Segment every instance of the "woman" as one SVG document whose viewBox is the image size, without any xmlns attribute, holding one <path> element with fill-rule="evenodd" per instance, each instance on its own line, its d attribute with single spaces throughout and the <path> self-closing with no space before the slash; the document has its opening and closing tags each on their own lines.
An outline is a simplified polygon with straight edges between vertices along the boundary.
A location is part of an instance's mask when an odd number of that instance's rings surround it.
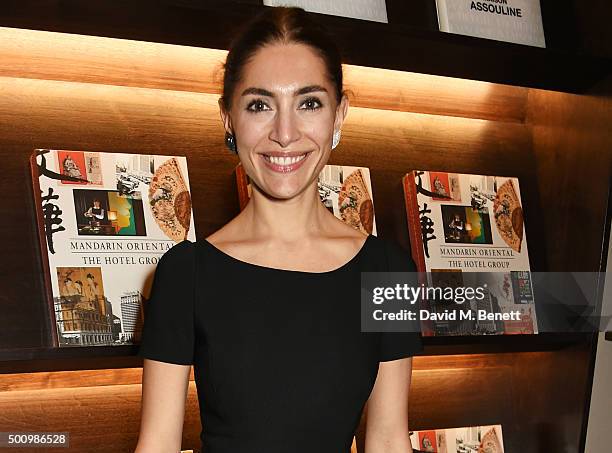
<svg viewBox="0 0 612 453">
<path fill-rule="evenodd" d="M 83 215 L 89 219 L 90 225 L 97 226 L 101 223 L 99 221 L 104 219 L 105 214 L 105 210 L 101 207 L 100 200 L 94 198 L 93 205 L 89 207 L 87 211 Z"/>
<path fill-rule="evenodd" d="M 298 8 L 268 8 L 237 38 L 226 59 L 223 95 L 219 102 L 228 148 L 237 154 L 253 184 L 252 198 L 244 210 L 229 223 L 204 240 L 180 242 L 160 259 L 145 317 L 143 338 L 139 354 L 144 358 L 142 422 L 137 452 L 174 452 L 180 450 L 185 399 L 191 363 L 194 367 L 203 430 L 200 437 L 206 453 L 292 452 L 347 453 L 363 409 L 367 401 L 366 453 L 411 453 L 408 431 L 407 408 L 412 356 L 422 349 L 418 334 L 361 333 L 360 324 L 360 277 L 362 271 L 414 271 L 411 256 L 388 241 L 361 233 L 334 217 L 320 201 L 316 179 L 340 139 L 340 133 L 349 105 L 342 88 L 342 71 L 339 54 L 332 40 Z"/>
</svg>

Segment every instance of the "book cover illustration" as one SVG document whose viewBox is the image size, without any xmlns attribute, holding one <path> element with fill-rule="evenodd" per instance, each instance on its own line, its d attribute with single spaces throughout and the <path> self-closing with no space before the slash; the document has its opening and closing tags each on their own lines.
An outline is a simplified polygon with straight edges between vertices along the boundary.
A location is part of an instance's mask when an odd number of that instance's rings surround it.
<svg viewBox="0 0 612 453">
<path fill-rule="evenodd" d="M 318 176 L 318 188 L 320 199 L 328 210 L 341 220 L 366 234 L 376 235 L 376 226 L 370 174 L 369 169 L 365 167 L 326 165 Z M 240 209 L 244 209 L 250 199 L 251 191 L 251 183 L 243 167 L 240 163 L 236 168 L 236 174 Z"/>
<path fill-rule="evenodd" d="M 403 184 L 412 254 L 419 272 L 429 272 L 427 285 L 444 288 L 483 287 L 483 297 L 460 304 L 448 300 L 432 299 L 422 300 L 423 308 L 434 314 L 427 319 L 420 318 L 423 336 L 446 335 L 532 334 L 538 332 L 534 297 L 532 288 L 527 241 L 524 230 L 524 222 L 518 178 L 428 171 L 413 171 L 403 177 Z M 484 312 L 501 316 L 478 316 Z"/>
<path fill-rule="evenodd" d="M 186 157 L 61 150 L 36 149 L 30 159 L 44 280 L 50 323 L 54 346 L 88 346 L 134 344 L 139 343 L 144 317 L 143 307 L 148 299 L 156 265 L 160 257 L 175 244 L 186 239 L 195 241 L 195 236 Z"/>
<path fill-rule="evenodd" d="M 411 444 L 415 453 L 423 452 L 446 453 L 504 453 L 502 431 L 501 425 L 489 425 L 487 426 L 479 426 L 455 428 L 420 431 L 410 431 L 410 438 Z"/>
</svg>

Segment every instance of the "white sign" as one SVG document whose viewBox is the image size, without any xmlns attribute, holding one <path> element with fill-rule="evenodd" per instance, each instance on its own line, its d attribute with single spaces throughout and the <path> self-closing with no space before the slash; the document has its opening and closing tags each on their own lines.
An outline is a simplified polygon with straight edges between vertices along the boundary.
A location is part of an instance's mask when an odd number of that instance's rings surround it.
<svg viewBox="0 0 612 453">
<path fill-rule="evenodd" d="M 385 0 L 282 0 L 264 0 L 264 5 L 269 6 L 296 6 L 312 12 L 346 17 L 388 23 Z"/>
<path fill-rule="evenodd" d="M 441 31 L 540 47 L 545 47 L 545 41 L 539 0 L 482 0 L 478 1 L 466 0 L 436 0 L 437 6 L 439 26 Z"/>
</svg>

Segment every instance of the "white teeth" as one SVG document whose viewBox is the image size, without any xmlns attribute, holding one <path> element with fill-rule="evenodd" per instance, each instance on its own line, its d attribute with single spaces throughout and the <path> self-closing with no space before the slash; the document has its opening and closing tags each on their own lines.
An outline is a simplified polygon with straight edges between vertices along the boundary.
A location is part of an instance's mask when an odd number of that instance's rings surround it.
<svg viewBox="0 0 612 453">
<path fill-rule="evenodd" d="M 276 164 L 277 165 L 291 165 L 303 159 L 306 155 L 307 154 L 303 154 L 303 155 L 291 157 L 269 156 L 266 155 L 265 158 L 272 163 Z"/>
</svg>

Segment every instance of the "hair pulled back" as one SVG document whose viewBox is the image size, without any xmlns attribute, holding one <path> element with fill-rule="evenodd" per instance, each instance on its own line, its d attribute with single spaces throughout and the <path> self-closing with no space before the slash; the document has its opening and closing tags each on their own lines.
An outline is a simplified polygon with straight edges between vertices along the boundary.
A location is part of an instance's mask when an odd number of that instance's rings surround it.
<svg viewBox="0 0 612 453">
<path fill-rule="evenodd" d="M 240 34 L 234 39 L 224 65 L 223 91 L 221 102 L 226 110 L 230 109 L 234 92 L 243 75 L 244 67 L 257 51 L 266 45 L 278 43 L 285 44 L 297 43 L 310 46 L 323 60 L 327 71 L 327 75 L 335 88 L 336 101 L 340 102 L 343 90 L 343 77 L 340 53 L 336 44 L 324 27 L 311 19 L 306 11 L 297 7 L 267 7 L 247 24 Z"/>
</svg>

